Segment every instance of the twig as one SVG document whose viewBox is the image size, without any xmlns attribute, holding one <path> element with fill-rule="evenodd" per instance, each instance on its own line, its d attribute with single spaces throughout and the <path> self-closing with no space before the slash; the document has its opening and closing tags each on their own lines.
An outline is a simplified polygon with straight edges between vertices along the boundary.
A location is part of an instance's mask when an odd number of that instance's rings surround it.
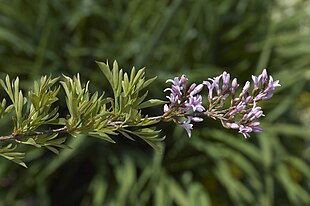
<svg viewBox="0 0 310 206">
<path fill-rule="evenodd" d="M 41 131 L 37 131 L 29 133 L 21 134 L 13 134 L 6 136 L 1 136 L 0 138 L 0 142 L 8 140 L 18 140 L 23 138 L 35 136 L 49 134 L 54 134 L 67 133 L 68 131 L 66 126 L 64 126 L 64 127 L 56 129 L 53 129 Z"/>
<path fill-rule="evenodd" d="M 0 136 L 0 142 L 2 142 L 8 140 L 19 140 L 24 138 L 36 136 L 41 135 L 48 135 L 55 134 L 66 133 L 68 132 L 68 128 L 65 126 L 60 128 L 47 130 L 30 132 L 31 133 L 17 134 L 13 134 L 5 136 Z M 220 116 L 222 115 L 217 115 L 211 112 L 207 111 L 206 111 L 202 113 L 184 114 L 180 115 L 185 117 L 187 116 L 191 116 L 200 117 L 207 116 L 220 119 L 224 119 L 225 120 L 226 119 Z M 160 116 L 148 117 L 147 118 L 147 119 L 152 120 L 161 120 L 165 121 L 166 119 L 167 118 L 163 115 Z M 108 125 L 113 126 L 118 126 L 123 124 L 125 122 L 121 121 L 112 121 L 108 123 Z M 146 118 L 144 118 L 140 120 L 142 121 Z M 169 117 L 172 118 L 174 117 Z"/>
</svg>

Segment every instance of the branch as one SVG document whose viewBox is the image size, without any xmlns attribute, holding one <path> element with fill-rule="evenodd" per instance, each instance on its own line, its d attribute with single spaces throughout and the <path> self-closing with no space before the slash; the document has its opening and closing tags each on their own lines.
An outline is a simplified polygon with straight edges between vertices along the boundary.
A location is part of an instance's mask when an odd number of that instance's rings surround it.
<svg viewBox="0 0 310 206">
<path fill-rule="evenodd" d="M 6 141 L 9 140 L 17 140 L 25 138 L 30 137 L 41 135 L 50 134 L 54 134 L 67 133 L 68 131 L 67 127 L 65 125 L 64 127 L 56 129 L 45 130 L 43 131 L 38 131 L 22 134 L 13 134 L 5 136 L 0 136 L 0 142 Z M 116 121 L 112 122 L 108 122 L 110 123 L 107 125 L 114 126 L 115 126 L 123 124 L 123 121 Z M 154 120 L 158 120 L 162 119 L 162 116 L 153 116 L 155 117 L 150 117 L 147 119 Z M 142 122 L 145 119 L 141 119 Z"/>
<path fill-rule="evenodd" d="M 8 140 L 18 140 L 23 138 L 35 136 L 49 134 L 54 134 L 67 133 L 68 131 L 66 126 L 64 126 L 64 127 L 56 129 L 53 129 L 41 131 L 37 131 L 29 133 L 23 134 L 13 134 L 6 136 L 1 136 L 0 138 L 0 142 Z"/>
<path fill-rule="evenodd" d="M 17 140 L 25 138 L 30 137 L 41 135 L 49 135 L 54 134 L 67 133 L 68 131 L 67 127 L 65 126 L 61 128 L 47 130 L 30 132 L 31 133 L 19 134 L 13 134 L 5 136 L 0 136 L 0 142 L 2 142 L 8 140 Z M 175 115 L 171 117 L 166 118 L 164 115 L 159 116 L 149 117 L 146 119 L 153 120 L 160 120 L 164 121 L 171 118 L 176 117 L 181 117 L 181 116 L 185 117 L 189 116 L 202 117 L 204 116 L 215 117 L 213 112 L 206 111 L 202 113 L 195 112 L 197 113 L 187 114 L 183 114 Z M 115 121 L 113 122 L 109 122 L 108 126 L 109 125 L 112 126 L 116 126 L 120 125 L 124 123 L 123 121 Z M 217 118 L 222 119 L 218 114 Z M 145 119 L 144 118 L 140 120 L 142 121 Z"/>
</svg>

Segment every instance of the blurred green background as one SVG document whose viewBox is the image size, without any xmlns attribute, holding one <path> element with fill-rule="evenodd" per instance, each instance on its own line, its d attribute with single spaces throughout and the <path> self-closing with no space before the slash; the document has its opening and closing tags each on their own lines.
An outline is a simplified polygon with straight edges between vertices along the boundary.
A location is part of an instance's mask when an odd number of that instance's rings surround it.
<svg viewBox="0 0 310 206">
<path fill-rule="evenodd" d="M 145 205 L 168 206 L 172 205 L 195 206 L 257 205 L 262 206 L 276 205 L 287 206 L 310 205 L 310 58 L 310 2 L 305 0 L 163 0 L 154 1 L 134 0 L 129 1 L 123 0 L 104 1 L 94 0 L 38 0 L 34 1 L 12 0 L 1 0 L 0 5 L 0 75 L 2 79 L 7 73 L 12 77 L 19 76 L 22 80 L 22 86 L 27 89 L 34 80 L 45 74 L 56 76 L 80 73 L 84 81 L 91 80 L 92 91 L 110 91 L 104 77 L 93 61 L 117 60 L 120 66 L 127 71 L 133 66 L 146 67 L 147 77 L 159 76 L 157 81 L 151 85 L 149 97 L 165 99 L 163 91 L 165 79 L 185 73 L 191 82 L 199 82 L 227 70 L 242 83 L 249 79 L 251 74 L 259 74 L 265 67 L 275 79 L 279 79 L 282 86 L 271 100 L 262 105 L 267 115 L 262 120 L 264 132 L 245 139 L 235 131 L 223 129 L 217 121 L 209 120 L 196 125 L 191 140 L 183 129 L 168 123 L 159 125 L 167 139 L 162 143 L 164 154 L 158 154 L 142 141 L 131 142 L 123 137 L 114 137 L 118 144 L 111 144 L 86 136 L 68 139 L 68 143 L 73 149 L 62 151 L 58 157 L 46 150 L 30 148 L 26 159 L 29 168 L 25 169 L 5 159 L 0 158 L 0 206 L 13 205 L 42 206 L 46 205 L 121 206 L 130 205 L 141 206 Z M 8 134 L 9 119 L 0 124 L 1 135 Z M 150 114 L 162 114 L 162 108 L 146 111 Z"/>
</svg>

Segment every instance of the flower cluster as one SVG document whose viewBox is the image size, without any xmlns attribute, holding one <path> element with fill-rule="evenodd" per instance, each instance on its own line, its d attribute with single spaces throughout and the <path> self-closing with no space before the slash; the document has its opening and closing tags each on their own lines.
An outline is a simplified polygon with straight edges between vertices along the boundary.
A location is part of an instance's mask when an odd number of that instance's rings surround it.
<svg viewBox="0 0 310 206">
<path fill-rule="evenodd" d="M 174 119 L 176 123 L 184 127 L 187 132 L 189 137 L 191 137 L 191 132 L 193 125 L 191 122 L 200 122 L 204 119 L 190 115 L 191 112 L 200 113 L 206 110 L 205 109 L 202 104 L 202 96 L 199 94 L 203 88 L 204 84 L 200 84 L 196 85 L 194 82 L 187 90 L 187 78 L 184 74 L 180 78 L 176 77 L 172 80 L 172 79 L 167 80 L 166 83 L 171 82 L 172 84 L 171 88 L 166 88 L 163 92 L 170 91 L 170 95 L 166 96 L 170 101 L 169 107 L 166 103 L 164 106 L 164 112 L 167 114 L 171 114 L 177 117 L 184 117 L 187 119 L 184 121 L 179 121 L 176 119 Z"/>
<path fill-rule="evenodd" d="M 204 114 L 214 119 L 220 119 L 224 127 L 234 129 L 238 129 L 243 136 L 247 138 L 251 132 L 261 132 L 260 124 L 257 120 L 264 115 L 261 107 L 257 105 L 258 102 L 270 99 L 273 95 L 275 88 L 281 86 L 278 80 L 274 81 L 271 75 L 269 79 L 265 68 L 259 76 L 252 75 L 253 85 L 252 90 L 250 81 L 247 81 L 242 88 L 239 94 L 237 92 L 239 85 L 235 77 L 231 82 L 230 74 L 224 71 L 221 75 L 209 79 L 198 85 L 192 84 L 188 90 L 186 90 L 186 83 L 187 79 L 184 74 L 181 78 L 176 77 L 174 80 L 169 80 L 166 82 L 172 82 L 171 88 L 164 89 L 167 91 L 171 91 L 170 96 L 166 96 L 170 101 L 170 105 L 164 105 L 164 113 L 183 115 L 188 120 L 180 123 L 187 131 L 190 137 L 192 128 L 191 120 L 192 121 L 196 122 L 204 120 L 196 113 Z M 208 88 L 207 96 L 209 104 L 206 113 L 204 107 L 202 104 L 202 96 L 199 94 L 203 88 L 204 85 Z M 188 112 L 191 110 L 195 113 L 190 115 Z"/>
<path fill-rule="evenodd" d="M 236 91 L 239 86 L 236 78 L 233 79 L 229 88 L 230 76 L 227 72 L 224 72 L 219 76 L 204 82 L 204 84 L 208 86 L 209 94 L 208 99 L 210 104 L 209 111 L 213 113 L 221 114 L 223 126 L 233 129 L 238 129 L 241 134 L 245 137 L 250 137 L 249 132 L 261 132 L 260 124 L 257 120 L 264 115 L 261 107 L 257 106 L 257 103 L 260 101 L 270 99 L 273 95 L 274 91 L 276 87 L 280 86 L 279 80 L 274 81 L 271 75 L 268 79 L 266 68 L 259 76 L 252 75 L 253 84 L 253 88 L 250 93 L 250 81 L 247 81 L 244 85 L 239 95 L 236 95 Z M 225 99 L 226 99 L 230 96 L 231 98 L 231 102 L 229 107 L 224 110 L 218 110 L 223 107 Z M 239 119 L 237 122 L 236 120 L 239 115 Z M 217 94 L 213 97 L 213 93 Z"/>
</svg>

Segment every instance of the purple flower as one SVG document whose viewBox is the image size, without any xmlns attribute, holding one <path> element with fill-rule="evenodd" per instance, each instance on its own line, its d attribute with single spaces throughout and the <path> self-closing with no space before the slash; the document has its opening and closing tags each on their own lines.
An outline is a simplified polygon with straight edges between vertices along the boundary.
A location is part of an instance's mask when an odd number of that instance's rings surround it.
<svg viewBox="0 0 310 206">
<path fill-rule="evenodd" d="M 269 81 L 267 85 L 268 78 L 266 69 L 264 69 L 262 73 L 262 74 L 259 75 L 257 79 L 258 81 L 257 85 L 259 86 L 259 83 L 261 83 L 261 87 L 258 87 L 256 90 L 260 89 L 259 93 L 254 97 L 254 101 L 258 102 L 258 101 L 270 99 L 273 95 L 275 88 L 281 86 L 279 83 L 279 79 L 274 81 L 272 76 L 269 76 Z M 255 88 L 254 89 L 255 91 Z"/>
<path fill-rule="evenodd" d="M 254 132 L 262 132 L 263 130 L 259 127 L 260 123 L 258 122 L 252 122 L 251 124 L 245 125 L 240 125 L 239 129 L 239 133 L 241 133 L 245 138 L 250 137 L 249 133 Z"/>
<path fill-rule="evenodd" d="M 200 95 L 196 95 L 198 96 L 193 96 L 189 97 L 189 101 L 185 103 L 186 108 L 191 109 L 193 109 L 194 113 L 195 111 L 202 112 L 206 109 L 202 106 L 202 96 Z"/>
<path fill-rule="evenodd" d="M 191 122 L 189 118 L 185 123 L 185 121 L 179 124 L 186 130 L 186 131 L 190 139 L 191 136 L 191 133 L 193 128 L 193 124 L 191 124 L 189 123 Z"/>
<path fill-rule="evenodd" d="M 245 100 L 245 103 L 248 104 L 252 103 L 253 101 L 253 97 L 252 96 L 248 96 Z"/>
<path fill-rule="evenodd" d="M 254 88 L 252 89 L 257 90 L 259 87 L 259 80 L 257 76 L 252 75 L 252 77 Z"/>
<path fill-rule="evenodd" d="M 236 90 L 239 86 L 239 84 L 237 82 L 237 78 L 234 78 L 232 82 L 232 83 L 231 91 L 232 95 L 235 95 Z"/>
<path fill-rule="evenodd" d="M 192 109 L 195 112 L 201 112 L 205 110 L 205 109 L 202 105 L 202 96 L 198 94 L 198 93 L 202 91 L 204 85 L 200 84 L 196 85 L 194 82 L 187 91 L 186 87 L 187 79 L 185 75 L 182 75 L 180 79 L 176 76 L 173 81 L 172 79 L 167 80 L 167 82 L 171 82 L 172 84 L 171 88 L 166 88 L 163 92 L 170 91 L 170 96 L 165 96 L 170 100 L 171 106 L 169 107 L 168 105 L 164 107 L 164 112 L 168 112 L 171 108 L 177 112 L 181 113 L 185 113 Z"/>
<path fill-rule="evenodd" d="M 239 129 L 240 126 L 238 125 L 240 124 L 228 122 L 224 122 L 224 125 L 229 128 L 234 129 Z"/>
<path fill-rule="evenodd" d="M 246 138 L 251 136 L 248 134 L 254 130 L 250 127 L 241 125 L 240 125 L 239 129 L 239 133 L 240 133 Z"/>
<path fill-rule="evenodd" d="M 199 117 L 188 116 L 188 117 L 191 121 L 198 122 L 202 122 L 203 120 L 203 118 Z"/>
<path fill-rule="evenodd" d="M 225 71 L 224 71 L 222 75 L 223 80 L 222 91 L 223 92 L 224 92 L 228 89 L 228 85 L 230 80 L 230 74 Z"/>
<path fill-rule="evenodd" d="M 273 79 L 271 75 L 269 81 L 268 86 L 264 91 L 263 93 L 265 94 L 262 98 L 262 100 L 266 100 L 271 98 L 273 95 L 273 91 L 274 93 L 275 88 L 281 86 L 279 83 L 279 80 L 273 81 Z"/>
<path fill-rule="evenodd" d="M 207 86 L 208 90 L 208 97 L 209 101 L 211 101 L 213 97 L 213 95 L 214 83 L 211 83 L 207 81 L 203 81 L 203 84 Z"/>
<path fill-rule="evenodd" d="M 197 85 L 197 87 L 196 84 L 191 84 L 194 85 L 196 85 L 194 87 L 191 86 L 189 90 L 188 91 L 190 96 L 193 96 L 197 94 L 202 90 L 204 85 L 202 84 Z"/>
<path fill-rule="evenodd" d="M 259 79 L 260 82 L 261 80 L 261 86 L 264 87 L 265 87 L 265 86 L 267 82 L 268 74 L 267 76 L 267 71 L 265 68 L 260 76 L 259 74 L 258 80 Z"/>
<path fill-rule="evenodd" d="M 257 101 L 263 100 L 263 99 L 266 95 L 266 93 L 260 93 L 257 95 L 256 96 L 254 99 L 255 102 L 259 102 Z"/>
<path fill-rule="evenodd" d="M 170 105 L 164 105 L 164 113 L 170 112 L 171 118 L 175 120 L 179 124 L 186 129 L 189 137 L 191 137 L 191 131 L 193 127 L 192 121 L 195 122 L 199 122 L 203 121 L 203 118 L 189 115 L 193 112 L 198 113 L 205 111 L 205 109 L 202 103 L 202 97 L 199 93 L 203 90 L 204 84 L 199 84 L 193 83 L 187 91 L 186 85 L 188 80 L 184 74 L 180 78 L 176 77 L 172 80 L 172 78 L 166 81 L 172 83 L 171 87 L 164 90 L 164 92 L 168 91 L 171 93 L 167 97 L 170 101 Z M 179 116 L 187 117 L 187 121 L 181 122 L 177 120 Z"/>
<path fill-rule="evenodd" d="M 241 101 L 242 102 L 238 102 L 240 103 L 236 106 L 236 108 L 232 110 L 229 114 L 231 116 L 233 116 L 237 114 L 238 113 L 240 113 L 244 108 L 245 110 L 246 105 L 247 107 L 246 103 Z"/>
<path fill-rule="evenodd" d="M 248 112 L 243 116 L 242 120 L 246 121 L 247 122 L 251 122 L 255 119 L 257 119 L 264 115 L 261 107 L 257 106 L 256 105 L 255 101 L 254 104 L 252 108 L 248 110 Z"/>
<path fill-rule="evenodd" d="M 165 113 L 169 111 L 169 107 L 166 103 L 164 106 L 164 111 Z"/>
<path fill-rule="evenodd" d="M 239 94 L 237 94 L 239 86 L 236 78 L 231 79 L 230 74 L 225 71 L 220 75 L 209 79 L 201 84 L 193 83 L 187 90 L 186 85 L 188 80 L 184 74 L 180 78 L 176 77 L 166 81 L 172 83 L 171 87 L 164 90 L 165 91 L 169 91 L 171 93 L 166 97 L 170 100 L 170 104 L 164 105 L 164 112 L 171 118 L 178 124 L 185 128 L 190 138 L 193 126 L 192 122 L 199 122 L 203 121 L 202 115 L 206 115 L 214 119 L 220 119 L 224 127 L 232 129 L 235 129 L 246 138 L 249 137 L 251 132 L 261 132 L 260 124 L 257 120 L 265 115 L 261 107 L 256 104 L 260 101 L 270 99 L 273 95 L 276 88 L 280 86 L 279 80 L 273 80 L 272 76 L 268 76 L 267 71 L 265 68 L 259 76 L 252 75 L 253 85 L 252 90 L 250 81 L 246 81 Z M 203 105 L 202 96 L 200 93 L 205 85 L 208 90 L 207 94 L 209 103 L 208 108 Z M 187 120 L 182 122 L 178 121 L 179 117 L 187 118 Z M 215 89 L 216 95 L 213 94 Z"/>
<path fill-rule="evenodd" d="M 171 104 L 175 105 L 176 104 L 180 101 L 178 96 L 173 93 L 171 93 L 170 96 L 166 96 L 166 98 L 168 98 L 170 100 Z"/>
<path fill-rule="evenodd" d="M 186 86 L 186 83 L 187 79 L 185 75 L 182 75 L 180 79 L 177 77 L 176 77 L 172 80 L 173 79 L 169 79 L 165 82 L 171 82 L 172 84 L 171 88 L 166 88 L 164 91 L 164 92 L 169 91 L 171 92 L 169 96 L 166 96 L 170 101 L 171 104 L 176 106 L 182 102 L 183 95 L 182 91 L 185 89 L 182 87 Z"/>
<path fill-rule="evenodd" d="M 222 92 L 220 88 L 220 85 L 219 85 L 221 77 L 223 76 L 221 75 L 219 76 L 214 78 L 214 82 L 213 82 L 216 89 L 217 95 L 220 96 Z"/>
<path fill-rule="evenodd" d="M 181 84 L 182 88 L 182 89 L 186 88 L 186 84 L 188 79 L 187 78 L 184 74 L 183 74 L 180 79 Z"/>
<path fill-rule="evenodd" d="M 261 122 L 253 122 L 248 125 L 252 128 L 253 132 L 262 132 L 263 131 L 262 128 L 259 127 L 260 123 Z"/>
<path fill-rule="evenodd" d="M 239 97 L 245 96 L 245 95 L 248 91 L 250 87 L 250 83 L 251 82 L 247 81 L 244 86 L 241 93 L 240 93 Z"/>
</svg>

